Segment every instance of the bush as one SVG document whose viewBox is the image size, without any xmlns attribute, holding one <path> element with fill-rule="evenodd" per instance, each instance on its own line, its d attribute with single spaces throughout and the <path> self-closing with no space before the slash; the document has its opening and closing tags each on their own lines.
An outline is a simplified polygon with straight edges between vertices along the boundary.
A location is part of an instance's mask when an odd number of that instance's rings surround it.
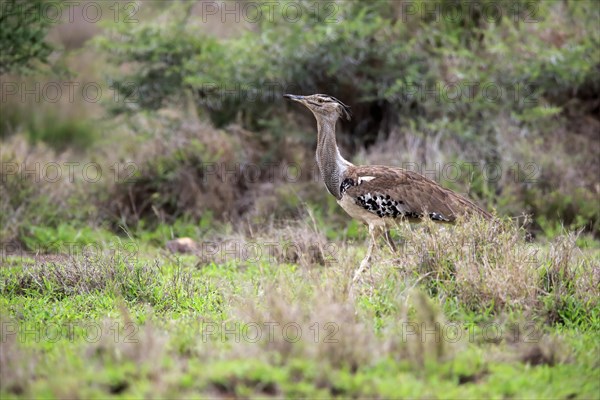
<svg viewBox="0 0 600 400">
<path fill-rule="evenodd" d="M 204 124 L 189 123 L 182 126 L 172 127 L 173 131 L 168 139 L 157 137 L 150 139 L 133 154 L 131 164 L 135 169 L 123 168 L 121 169 L 114 185 L 108 189 L 108 194 L 102 201 L 104 213 L 115 227 L 121 225 L 134 227 L 146 220 L 146 228 L 154 228 L 158 222 L 174 223 L 179 218 L 191 217 L 194 222 L 213 215 L 221 218 L 238 215 L 238 202 L 248 188 L 248 182 L 240 177 L 242 171 L 253 159 L 252 147 L 242 143 L 240 137 Z"/>
</svg>

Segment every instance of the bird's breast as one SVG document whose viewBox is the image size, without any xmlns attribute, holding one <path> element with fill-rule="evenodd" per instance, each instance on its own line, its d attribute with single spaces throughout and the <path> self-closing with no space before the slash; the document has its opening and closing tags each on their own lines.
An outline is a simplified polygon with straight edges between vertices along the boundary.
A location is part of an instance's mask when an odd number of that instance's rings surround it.
<svg viewBox="0 0 600 400">
<path fill-rule="evenodd" d="M 337 201 L 340 206 L 353 218 L 365 223 L 369 225 L 380 226 L 385 226 L 386 224 L 385 219 L 380 217 L 372 212 L 357 204 L 355 199 L 347 194 L 343 194 L 341 198 Z"/>
</svg>

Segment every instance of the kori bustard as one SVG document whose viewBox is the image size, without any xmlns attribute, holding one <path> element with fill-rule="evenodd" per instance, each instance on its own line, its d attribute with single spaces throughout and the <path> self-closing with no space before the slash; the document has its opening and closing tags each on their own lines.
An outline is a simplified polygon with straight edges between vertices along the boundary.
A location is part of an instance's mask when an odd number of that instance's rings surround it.
<svg viewBox="0 0 600 400">
<path fill-rule="evenodd" d="M 322 94 L 303 96 L 287 94 L 283 96 L 307 107 L 316 118 L 318 134 L 316 160 L 321 174 L 328 191 L 337 199 L 338 204 L 352 217 L 368 225 L 370 240 L 367 252 L 353 278 L 353 283 L 359 279 L 362 273 L 369 265 L 378 235 L 384 233 L 389 244 L 393 246 L 388 235 L 388 229 L 396 225 L 398 221 L 420 222 L 424 218 L 429 218 L 436 222 L 453 223 L 459 215 L 471 215 L 476 214 L 484 218 L 491 218 L 490 214 L 479 207 L 469 199 L 441 186 L 434 181 L 418 173 L 396 167 L 375 165 L 371 166 L 354 165 L 342 157 L 338 148 L 335 135 L 336 123 L 339 117 L 350 118 L 349 107 L 334 97 Z"/>
</svg>

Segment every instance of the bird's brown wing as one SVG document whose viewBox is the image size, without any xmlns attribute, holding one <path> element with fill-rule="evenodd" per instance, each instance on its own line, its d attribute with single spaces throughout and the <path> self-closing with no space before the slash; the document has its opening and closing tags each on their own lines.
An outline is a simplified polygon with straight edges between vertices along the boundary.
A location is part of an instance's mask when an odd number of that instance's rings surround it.
<svg viewBox="0 0 600 400">
<path fill-rule="evenodd" d="M 448 189 L 444 188 L 435 182 L 418 173 L 398 168 L 382 166 L 353 166 L 348 169 L 344 175 L 341 187 L 344 196 L 351 196 L 357 204 L 381 217 L 385 217 L 415 219 L 427 216 L 434 220 L 442 222 L 453 222 L 459 214 L 478 214 L 485 218 L 491 218 L 490 214 L 483 210 L 470 200 Z"/>
</svg>

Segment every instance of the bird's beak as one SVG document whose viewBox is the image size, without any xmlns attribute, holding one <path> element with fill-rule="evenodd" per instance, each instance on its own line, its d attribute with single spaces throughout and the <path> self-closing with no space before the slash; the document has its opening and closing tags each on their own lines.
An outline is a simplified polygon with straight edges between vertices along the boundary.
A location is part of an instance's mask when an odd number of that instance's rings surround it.
<svg viewBox="0 0 600 400">
<path fill-rule="evenodd" d="M 289 94 L 285 94 L 282 96 L 291 100 L 301 102 L 305 97 L 306 96 L 295 95 Z"/>
</svg>

